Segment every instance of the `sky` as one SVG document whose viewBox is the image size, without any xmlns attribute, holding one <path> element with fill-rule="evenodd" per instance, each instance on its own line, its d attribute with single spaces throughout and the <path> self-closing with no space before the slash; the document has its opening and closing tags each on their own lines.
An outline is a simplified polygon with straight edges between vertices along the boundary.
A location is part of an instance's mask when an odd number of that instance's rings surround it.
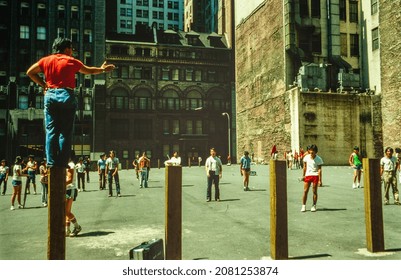
<svg viewBox="0 0 401 280">
<path fill-rule="evenodd" d="M 236 25 L 240 22 L 242 18 L 244 18 L 250 14 L 258 5 L 264 1 L 265 0 L 235 0 L 236 4 Z"/>
</svg>

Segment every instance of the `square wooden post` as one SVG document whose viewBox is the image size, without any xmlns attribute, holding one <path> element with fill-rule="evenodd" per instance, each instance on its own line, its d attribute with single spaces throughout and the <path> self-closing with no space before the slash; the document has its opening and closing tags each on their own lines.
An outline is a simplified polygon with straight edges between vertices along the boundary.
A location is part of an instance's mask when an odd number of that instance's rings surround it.
<svg viewBox="0 0 401 280">
<path fill-rule="evenodd" d="M 286 165 L 285 161 L 270 160 L 270 247 L 272 259 L 281 260 L 288 259 L 288 228 L 287 205 L 287 186 Z"/>
</svg>

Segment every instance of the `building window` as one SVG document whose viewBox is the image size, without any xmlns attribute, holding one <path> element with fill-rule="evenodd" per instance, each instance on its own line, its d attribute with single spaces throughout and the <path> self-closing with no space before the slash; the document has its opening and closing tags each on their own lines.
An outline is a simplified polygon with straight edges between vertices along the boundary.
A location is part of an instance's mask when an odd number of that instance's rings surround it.
<svg viewBox="0 0 401 280">
<path fill-rule="evenodd" d="M 84 38 L 83 38 L 85 43 L 92 43 L 92 30 L 86 29 L 84 31 Z"/>
<path fill-rule="evenodd" d="M 197 82 L 201 82 L 202 80 L 202 71 L 200 70 L 195 70 L 195 81 Z"/>
<path fill-rule="evenodd" d="M 170 145 L 166 144 L 164 144 L 163 147 L 163 156 L 167 156 L 166 157 L 170 155 Z"/>
<path fill-rule="evenodd" d="M 350 34 L 350 55 L 358 57 L 359 55 L 359 35 L 357 34 Z"/>
<path fill-rule="evenodd" d="M 132 17 L 132 8 L 127 8 L 126 14 L 128 17 Z"/>
<path fill-rule="evenodd" d="M 163 67 L 161 72 L 163 73 L 161 73 L 162 75 L 161 79 L 164 80 L 170 80 L 170 69 L 167 67 L 164 68 Z"/>
<path fill-rule="evenodd" d="M 43 94 L 39 94 L 35 96 L 35 108 L 38 109 L 44 109 L 44 98 Z"/>
<path fill-rule="evenodd" d="M 358 2 L 354 1 L 350 1 L 349 5 L 350 7 L 349 13 L 350 21 L 350 22 L 354 22 L 357 23 L 358 21 Z"/>
<path fill-rule="evenodd" d="M 192 81 L 193 79 L 193 69 L 186 69 L 185 72 L 185 80 L 188 81 Z"/>
<path fill-rule="evenodd" d="M 111 103 L 110 105 L 111 109 L 117 109 L 119 110 L 128 109 L 129 100 L 128 96 L 128 92 L 125 91 L 127 90 L 120 88 L 114 89 L 111 95 Z"/>
<path fill-rule="evenodd" d="M 57 36 L 61 38 L 64 38 L 65 36 L 65 29 L 63 28 L 57 28 Z"/>
<path fill-rule="evenodd" d="M 322 46 L 321 38 L 321 34 L 316 34 L 318 35 L 312 35 L 312 52 L 314 53 L 318 53 L 319 55 L 322 51 L 322 49 L 321 44 Z"/>
<path fill-rule="evenodd" d="M 378 0 L 371 0 L 371 13 L 372 15 L 377 13 L 378 11 Z"/>
<path fill-rule="evenodd" d="M 152 103 L 151 92 L 145 89 L 139 89 L 139 90 L 135 92 L 134 103 L 134 108 L 137 110 L 150 110 L 152 107 Z"/>
<path fill-rule="evenodd" d="M 135 67 L 134 70 L 134 79 L 152 79 L 152 68 L 150 67 Z"/>
<path fill-rule="evenodd" d="M 195 123 L 195 132 L 198 136 L 199 135 L 203 134 L 203 124 L 202 120 L 197 120 Z"/>
<path fill-rule="evenodd" d="M 24 25 L 20 26 L 20 39 L 29 39 L 29 26 L 25 26 Z"/>
<path fill-rule="evenodd" d="M 92 19 L 92 12 L 90 8 L 86 8 L 84 12 L 84 19 L 88 21 L 91 21 Z"/>
<path fill-rule="evenodd" d="M 77 29 L 71 29 L 71 38 L 72 42 L 79 42 L 79 30 Z"/>
<path fill-rule="evenodd" d="M 24 94 L 20 94 L 22 95 L 19 95 L 18 100 L 18 108 L 23 110 L 28 109 L 28 95 Z"/>
<path fill-rule="evenodd" d="M 121 78 L 129 78 L 129 67 L 127 66 L 121 66 Z"/>
<path fill-rule="evenodd" d="M 174 135 L 178 135 L 180 133 L 179 120 L 173 120 L 172 123 L 172 132 Z"/>
<path fill-rule="evenodd" d="M 340 34 L 341 46 L 341 56 L 347 57 L 348 55 L 348 50 L 347 46 L 348 46 L 347 34 L 346 33 L 342 33 Z"/>
<path fill-rule="evenodd" d="M 345 21 L 346 21 L 347 17 L 346 19 L 346 0 L 340 0 L 339 7 L 340 16 L 340 20 Z"/>
<path fill-rule="evenodd" d="M 170 90 L 163 93 L 162 104 L 162 108 L 166 110 L 179 110 L 180 108 L 180 102 L 178 94 L 174 91 Z"/>
<path fill-rule="evenodd" d="M 166 119 L 164 120 L 163 121 L 163 134 L 166 135 L 170 134 L 169 122 L 170 121 Z"/>
<path fill-rule="evenodd" d="M 111 119 L 110 122 L 111 122 L 110 129 L 110 134 L 111 132 L 110 138 L 113 139 L 127 139 L 129 134 L 129 120 L 125 119 Z"/>
<path fill-rule="evenodd" d="M 37 29 L 37 40 L 46 40 L 46 28 L 42 26 L 38 26 Z"/>
<path fill-rule="evenodd" d="M 372 49 L 373 51 L 379 49 L 379 30 L 380 29 L 376 28 L 372 30 Z"/>
<path fill-rule="evenodd" d="M 93 63 L 92 64 L 92 59 L 91 52 L 85 52 L 84 55 L 84 63 L 87 65 L 92 65 Z"/>
<path fill-rule="evenodd" d="M 308 4 L 308 0 L 299 0 L 299 5 L 300 17 L 305 18 L 305 17 L 309 17 L 309 11 Z"/>
<path fill-rule="evenodd" d="M 186 134 L 193 134 L 193 121 L 191 120 L 186 120 Z"/>
<path fill-rule="evenodd" d="M 212 70 L 209 70 L 208 73 L 208 82 L 216 82 L 216 71 Z"/>
<path fill-rule="evenodd" d="M 79 18 L 78 10 L 79 12 L 78 6 L 71 6 L 71 19 L 74 19 L 78 20 Z"/>
<path fill-rule="evenodd" d="M 45 18 L 46 16 L 46 8 L 45 4 L 41 3 L 40 3 L 38 4 L 37 5 L 37 16 L 40 18 Z"/>
<path fill-rule="evenodd" d="M 57 10 L 58 8 L 58 18 L 60 19 L 64 19 L 65 17 L 65 6 L 63 5 L 58 5 Z"/>
<path fill-rule="evenodd" d="M 193 110 L 197 108 L 203 107 L 202 95 L 199 92 L 193 91 L 189 93 L 188 92 L 186 99 L 186 109 L 189 110 Z"/>
<path fill-rule="evenodd" d="M 22 18 L 25 18 L 30 16 L 29 7 L 29 3 L 25 2 L 22 2 L 20 8 L 20 13 Z"/>
<path fill-rule="evenodd" d="M 178 81 L 179 79 L 179 69 L 172 69 L 171 74 L 172 72 L 172 77 L 171 77 L 173 81 Z"/>
<path fill-rule="evenodd" d="M 314 18 L 320 18 L 321 14 L 320 16 L 321 9 L 320 4 L 320 0 L 312 0 L 311 3 L 311 16 Z"/>
<path fill-rule="evenodd" d="M 37 49 L 36 52 L 36 61 L 37 61 L 45 56 L 45 51 L 42 49 Z"/>
</svg>

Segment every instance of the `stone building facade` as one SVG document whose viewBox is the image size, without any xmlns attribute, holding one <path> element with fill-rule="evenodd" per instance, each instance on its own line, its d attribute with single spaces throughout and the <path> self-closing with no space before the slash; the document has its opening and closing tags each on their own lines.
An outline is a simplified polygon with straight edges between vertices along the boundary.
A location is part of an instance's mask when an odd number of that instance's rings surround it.
<svg viewBox="0 0 401 280">
<path fill-rule="evenodd" d="M 151 159 L 152 165 L 157 166 L 159 162 L 163 163 L 174 151 L 179 151 L 183 165 L 198 164 L 198 156 L 205 160 L 209 153 L 209 149 L 214 146 L 225 163 L 228 152 L 228 121 L 224 113 L 231 115 L 231 49 L 227 48 L 224 37 L 215 33 L 177 32 L 171 30 L 163 31 L 149 30 L 156 33 L 155 41 L 144 42 L 137 38 L 129 40 L 117 40 L 113 38 L 106 39 L 106 51 L 107 61 L 116 65 L 117 69 L 108 75 L 106 80 L 95 85 L 94 102 L 95 121 L 93 129 L 95 134 L 94 147 L 95 153 L 115 149 L 121 162 L 132 162 L 136 155 L 145 151 Z"/>
</svg>

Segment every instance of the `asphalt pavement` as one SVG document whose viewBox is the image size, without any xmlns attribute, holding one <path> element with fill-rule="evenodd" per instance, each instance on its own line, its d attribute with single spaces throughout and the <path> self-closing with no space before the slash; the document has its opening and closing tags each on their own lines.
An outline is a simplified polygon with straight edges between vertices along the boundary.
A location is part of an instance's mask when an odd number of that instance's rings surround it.
<svg viewBox="0 0 401 280">
<path fill-rule="evenodd" d="M 224 166 L 220 187 L 221 191 L 221 202 L 206 202 L 206 175 L 203 167 L 182 167 L 182 259 L 187 260 L 201 259 L 210 260 L 253 260 L 268 259 L 270 255 L 270 214 L 269 165 L 252 165 L 252 169 L 257 175 L 250 177 L 250 191 L 244 192 L 238 165 Z M 385 252 L 369 253 L 366 248 L 364 197 L 364 189 L 352 189 L 352 169 L 347 166 L 323 166 L 323 187 L 319 188 L 319 197 L 316 212 L 310 212 L 312 192 L 308 196 L 307 213 L 300 212 L 303 186 L 298 180 L 301 175 L 301 170 L 287 170 L 288 246 L 290 259 L 323 260 L 401 260 L 401 229 L 400 224 L 401 206 L 391 205 L 383 206 L 385 245 Z M 94 171 L 90 175 L 91 181 L 86 187 L 87 192 L 80 192 L 72 210 L 82 227 L 81 233 L 75 238 L 68 237 L 66 243 L 66 260 L 129 260 L 129 250 L 143 242 L 155 238 L 164 238 L 165 216 L 165 168 L 155 168 L 150 171 L 149 188 L 141 190 L 133 170 L 120 170 L 121 193 L 123 197 L 108 197 L 108 190 L 98 190 L 97 175 Z M 26 208 L 10 211 L 11 183 L 10 179 L 6 196 L 0 196 L 0 260 L 47 260 L 47 226 L 48 210 L 41 206 L 40 195 L 30 194 L 27 199 Z"/>
</svg>

